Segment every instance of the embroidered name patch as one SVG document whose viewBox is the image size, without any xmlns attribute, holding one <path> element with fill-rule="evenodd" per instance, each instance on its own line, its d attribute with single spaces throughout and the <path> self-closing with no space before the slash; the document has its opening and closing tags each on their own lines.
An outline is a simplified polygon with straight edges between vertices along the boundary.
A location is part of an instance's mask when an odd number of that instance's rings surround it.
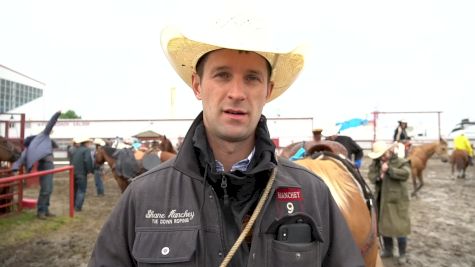
<svg viewBox="0 0 475 267">
<path fill-rule="evenodd" d="M 160 213 L 149 209 L 145 215 L 145 219 L 151 219 L 152 223 L 155 224 L 179 224 L 188 223 L 192 221 L 194 217 L 195 216 L 194 211 L 189 211 L 187 210 L 180 212 L 174 209 L 166 213 Z"/>
<path fill-rule="evenodd" d="M 301 189 L 299 188 L 279 188 L 276 190 L 277 196 L 277 200 L 282 202 L 295 201 L 302 201 L 303 199 L 301 193 Z"/>
</svg>

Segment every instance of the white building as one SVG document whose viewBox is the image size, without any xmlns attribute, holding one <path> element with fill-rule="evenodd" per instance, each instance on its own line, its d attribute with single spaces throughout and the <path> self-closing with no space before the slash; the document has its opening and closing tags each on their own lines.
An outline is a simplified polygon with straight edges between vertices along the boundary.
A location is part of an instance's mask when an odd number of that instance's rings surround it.
<svg viewBox="0 0 475 267">
<path fill-rule="evenodd" d="M 41 97 L 45 88 L 45 84 L 26 75 L 11 69 L 5 66 L 0 65 L 0 114 L 11 110 L 27 103 L 33 100 Z"/>
</svg>

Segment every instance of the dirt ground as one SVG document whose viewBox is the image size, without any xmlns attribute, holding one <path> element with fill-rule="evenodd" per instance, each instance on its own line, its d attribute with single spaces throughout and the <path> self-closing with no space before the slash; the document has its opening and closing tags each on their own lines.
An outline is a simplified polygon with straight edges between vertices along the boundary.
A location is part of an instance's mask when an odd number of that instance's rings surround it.
<svg viewBox="0 0 475 267">
<path fill-rule="evenodd" d="M 425 185 L 417 198 L 411 198 L 411 205 L 412 233 L 409 237 L 408 244 L 408 253 L 409 263 L 405 266 L 424 266 L 471 267 L 475 266 L 475 172 L 473 167 L 468 168 L 467 179 L 456 179 L 450 173 L 450 166 L 435 159 L 431 159 L 425 172 Z M 75 214 L 75 218 L 67 222 L 58 229 L 43 235 L 41 234 L 26 241 L 17 242 L 6 247 L 0 244 L 0 266 L 8 267 L 59 266 L 86 266 L 97 235 L 101 227 L 120 195 L 119 190 L 115 182 L 108 173 L 105 181 L 106 197 L 96 197 L 93 177 L 89 177 L 88 190 L 83 211 Z M 68 217 L 68 179 L 63 175 L 56 175 L 54 193 L 52 197 L 52 211 L 60 216 Z M 386 267 L 396 266 L 391 258 L 384 261 Z M 28 194 L 36 197 L 37 187 L 29 190 Z M 364 175 L 369 160 L 366 159 L 362 169 Z M 31 223 L 40 224 L 45 222 L 36 219 Z"/>
</svg>

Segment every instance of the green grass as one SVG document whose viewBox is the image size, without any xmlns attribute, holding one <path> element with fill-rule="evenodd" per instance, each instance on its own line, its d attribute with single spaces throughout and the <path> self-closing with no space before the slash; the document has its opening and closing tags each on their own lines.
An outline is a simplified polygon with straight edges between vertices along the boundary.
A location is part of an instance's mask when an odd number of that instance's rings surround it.
<svg viewBox="0 0 475 267">
<path fill-rule="evenodd" d="M 62 227 L 74 221 L 70 218 L 65 216 L 60 216 L 52 218 L 48 218 L 47 220 L 39 220 L 36 216 L 36 211 L 23 211 L 19 213 L 16 213 L 0 218 L 0 240 L 2 240 L 0 247 L 12 246 L 37 237 L 46 235 L 51 232 L 57 231 Z"/>
</svg>

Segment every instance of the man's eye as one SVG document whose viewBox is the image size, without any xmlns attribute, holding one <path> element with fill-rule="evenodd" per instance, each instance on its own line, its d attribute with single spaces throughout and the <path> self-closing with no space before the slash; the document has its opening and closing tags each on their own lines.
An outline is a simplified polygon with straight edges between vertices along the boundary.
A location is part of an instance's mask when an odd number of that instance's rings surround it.
<svg viewBox="0 0 475 267">
<path fill-rule="evenodd" d="M 254 75 L 249 75 L 251 76 L 248 76 L 245 78 L 249 81 L 260 81 L 260 78 L 259 77 Z"/>
<path fill-rule="evenodd" d="M 216 77 L 218 77 L 226 79 L 230 77 L 230 74 L 226 72 L 220 72 L 216 74 Z"/>
</svg>

